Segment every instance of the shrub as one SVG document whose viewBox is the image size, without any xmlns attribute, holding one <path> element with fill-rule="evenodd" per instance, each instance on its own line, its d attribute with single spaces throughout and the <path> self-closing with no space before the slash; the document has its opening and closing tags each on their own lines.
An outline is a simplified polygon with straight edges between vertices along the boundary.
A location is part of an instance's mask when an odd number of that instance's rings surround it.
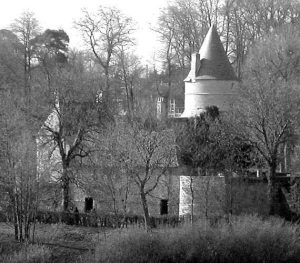
<svg viewBox="0 0 300 263">
<path fill-rule="evenodd" d="M 198 222 L 193 226 L 185 226 L 174 229 L 166 229 L 160 230 L 154 233 L 143 233 L 139 232 L 129 233 L 107 243 L 100 251 L 98 258 L 99 262 L 223 262 L 225 263 L 234 262 L 299 262 L 300 254 L 300 245 L 298 239 L 298 227 L 279 219 L 271 218 L 267 220 L 263 220 L 256 216 L 239 216 L 231 219 L 230 223 L 222 221 L 213 226 L 205 221 Z"/>
<path fill-rule="evenodd" d="M 245 216 L 234 218 L 231 224 L 222 223 L 216 228 L 220 231 L 216 244 L 216 248 L 219 257 L 224 258 L 229 262 L 289 262 L 296 261 L 300 251 L 300 245 L 298 241 L 297 227 L 290 224 L 280 219 L 274 218 L 263 220 L 255 216 Z"/>
</svg>

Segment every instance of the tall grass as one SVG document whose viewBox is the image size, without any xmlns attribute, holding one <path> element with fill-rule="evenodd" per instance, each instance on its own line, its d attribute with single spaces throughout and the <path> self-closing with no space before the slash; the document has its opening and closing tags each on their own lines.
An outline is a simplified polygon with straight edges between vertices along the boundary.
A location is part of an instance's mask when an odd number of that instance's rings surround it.
<svg viewBox="0 0 300 263">
<path fill-rule="evenodd" d="M 25 245 L 20 250 L 15 252 L 15 253 L 7 255 L 0 255 L 0 262 L 11 263 L 38 263 L 49 262 L 51 256 L 51 252 L 49 248 L 44 246 L 36 245 Z"/>
<path fill-rule="evenodd" d="M 214 262 L 233 263 L 237 262 L 241 263 L 246 262 L 300 262 L 300 248 L 298 227 L 275 218 L 264 220 L 256 216 L 233 217 L 230 223 L 223 221 L 211 227 L 206 221 L 199 222 L 192 226 L 186 226 L 175 229 L 166 229 L 151 233 L 147 233 L 133 232 L 115 239 L 101 247 L 97 256 L 99 262 Z"/>
</svg>

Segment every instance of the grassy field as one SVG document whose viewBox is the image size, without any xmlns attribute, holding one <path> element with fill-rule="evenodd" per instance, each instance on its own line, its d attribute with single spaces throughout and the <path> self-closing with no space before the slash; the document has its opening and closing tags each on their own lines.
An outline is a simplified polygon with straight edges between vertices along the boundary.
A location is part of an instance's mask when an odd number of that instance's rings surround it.
<svg viewBox="0 0 300 263">
<path fill-rule="evenodd" d="M 142 228 L 134 227 L 126 229 L 113 229 L 93 228 L 69 226 L 61 224 L 49 225 L 38 225 L 36 233 L 36 244 L 23 246 L 13 241 L 13 230 L 11 225 L 0 224 L 0 262 L 68 262 L 72 263 L 95 262 L 130 262 L 196 262 L 249 263 L 282 262 L 293 263 L 300 262 L 300 234 L 299 227 L 275 218 L 264 220 L 256 216 L 233 217 L 229 222 L 221 221 L 216 224 L 212 225 L 205 221 L 196 222 L 193 226 L 187 225 L 175 228 L 165 228 L 155 229 L 147 234 Z"/>
<path fill-rule="evenodd" d="M 0 262 L 58 262 L 56 263 L 65 262 L 79 263 L 82 262 L 94 262 L 94 254 L 96 244 L 99 244 L 109 238 L 117 230 L 110 230 L 102 228 L 94 228 L 70 226 L 63 224 L 55 224 L 51 225 L 43 224 L 38 224 L 36 228 L 35 239 L 35 244 L 23 245 L 14 241 L 13 230 L 12 224 L 0 223 Z"/>
</svg>

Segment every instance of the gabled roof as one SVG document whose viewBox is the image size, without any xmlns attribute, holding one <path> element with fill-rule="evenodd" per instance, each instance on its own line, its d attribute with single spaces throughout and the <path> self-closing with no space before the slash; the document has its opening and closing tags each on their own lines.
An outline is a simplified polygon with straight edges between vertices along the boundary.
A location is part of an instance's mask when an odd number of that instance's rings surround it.
<svg viewBox="0 0 300 263">
<path fill-rule="evenodd" d="M 190 63 L 197 63 L 195 75 L 195 80 L 201 79 L 224 80 L 238 80 L 229 61 L 216 29 L 214 25 L 212 25 L 209 30 L 203 42 L 199 52 L 200 56 L 200 62 L 193 61 Z"/>
</svg>

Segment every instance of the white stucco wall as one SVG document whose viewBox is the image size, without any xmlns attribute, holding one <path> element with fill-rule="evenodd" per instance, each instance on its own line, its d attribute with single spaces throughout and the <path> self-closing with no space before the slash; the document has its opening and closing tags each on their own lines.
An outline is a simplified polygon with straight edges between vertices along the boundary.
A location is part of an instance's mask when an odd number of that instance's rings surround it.
<svg viewBox="0 0 300 263">
<path fill-rule="evenodd" d="M 196 176 L 192 177 L 188 176 L 180 176 L 179 211 L 179 215 L 183 216 L 191 214 L 192 202 L 192 195 L 191 188 L 193 189 L 194 197 L 194 201 L 193 210 L 194 216 L 202 218 L 218 216 L 223 214 L 224 197 L 225 189 L 224 177 L 214 176 Z"/>
<path fill-rule="evenodd" d="M 191 181 L 189 176 L 180 176 L 180 183 L 179 202 L 179 216 L 183 216 L 189 214 L 191 214 L 191 196 L 189 188 L 190 187 L 190 183 Z"/>
<path fill-rule="evenodd" d="M 62 167 L 61 162 L 61 157 L 58 149 L 52 139 L 52 134 L 43 127 L 40 130 L 36 141 L 37 145 L 37 166 L 38 176 L 44 177 L 44 179 L 56 181 L 60 178 L 61 174 Z M 44 124 L 56 131 L 58 130 L 59 120 L 58 121 L 57 111 L 53 110 L 46 120 Z"/>
<path fill-rule="evenodd" d="M 185 82 L 185 109 L 181 117 L 192 117 L 196 115 L 205 110 L 205 107 L 210 106 L 217 106 L 220 111 L 225 111 L 229 109 L 230 105 L 234 102 L 237 92 L 237 85 L 235 81 L 227 80 L 199 80 L 195 82 Z"/>
</svg>

